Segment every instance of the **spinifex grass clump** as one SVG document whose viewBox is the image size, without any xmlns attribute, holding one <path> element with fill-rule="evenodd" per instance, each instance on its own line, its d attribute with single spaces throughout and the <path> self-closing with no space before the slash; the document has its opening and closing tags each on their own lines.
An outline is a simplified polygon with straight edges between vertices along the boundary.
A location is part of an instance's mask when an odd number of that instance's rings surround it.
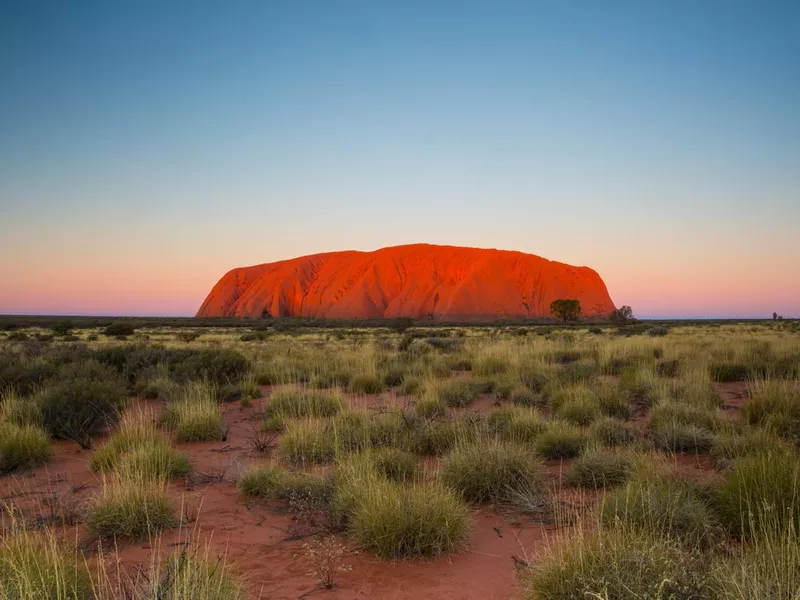
<svg viewBox="0 0 800 600">
<path fill-rule="evenodd" d="M 244 495 L 269 500 L 290 500 L 302 498 L 316 506 L 321 506 L 329 502 L 331 491 L 330 481 L 324 476 L 301 472 L 295 472 L 276 465 L 267 464 L 254 466 L 244 473 L 238 484 L 239 491 Z"/>
<path fill-rule="evenodd" d="M 546 428 L 546 421 L 536 409 L 519 406 L 504 406 L 491 411 L 488 418 L 488 425 L 490 430 L 502 439 L 522 443 L 533 443 L 536 439 Z"/>
<path fill-rule="evenodd" d="M 651 410 L 649 426 L 653 433 L 653 438 L 657 448 L 673 452 L 688 453 L 706 452 L 712 448 L 715 438 L 715 432 L 725 429 L 728 424 L 724 415 L 717 409 L 706 408 L 689 404 L 685 402 L 666 401 L 660 403 Z"/>
<path fill-rule="evenodd" d="M 710 583 L 707 563 L 701 554 L 686 548 L 673 539 L 656 537 L 643 532 L 621 526 L 591 531 L 581 529 L 566 536 L 548 548 L 544 552 L 522 576 L 523 597 L 530 600 L 556 600 L 592 598 L 607 600 L 669 600 L 682 599 L 711 600 Z"/>
<path fill-rule="evenodd" d="M 684 540 L 689 545 L 707 544 L 717 532 L 716 521 L 703 495 L 689 483 L 678 479 L 674 474 L 664 471 L 655 464 L 643 463 L 637 467 L 629 482 L 624 486 L 606 494 L 600 506 L 600 521 L 606 527 L 612 528 L 620 524 L 656 537 Z"/>
<path fill-rule="evenodd" d="M 50 458 L 52 454 L 49 435 L 39 427 L 32 425 L 27 425 L 20 427 L 11 423 L 0 422 L 0 476 L 9 473 L 33 467 L 46 463 Z"/>
<path fill-rule="evenodd" d="M 327 418 L 332 417 L 344 409 L 345 405 L 341 397 L 335 394 L 326 393 L 304 388 L 290 388 L 277 391 L 270 396 L 264 414 L 265 421 L 264 428 L 281 429 L 287 419 L 312 418 Z"/>
<path fill-rule="evenodd" d="M 13 390 L 7 390 L 0 395 L 0 411 L 6 422 L 22 427 L 32 425 L 42 427 L 42 414 L 40 405 L 31 397 L 24 397 L 19 395 Z"/>
<path fill-rule="evenodd" d="M 0 597 L 4 600 L 94 600 L 95 596 L 90 575 L 83 561 L 60 541 L 54 531 L 47 529 L 40 531 L 32 531 L 17 521 L 12 513 L 10 529 L 4 530 L 0 547 Z"/>
<path fill-rule="evenodd" d="M 458 419 L 456 420 L 444 420 L 432 421 L 421 424 L 413 433 L 410 443 L 413 451 L 421 455 L 434 456 L 440 456 L 446 453 L 459 442 L 468 442 L 474 439 L 476 435 L 475 425 L 466 419 Z"/>
<path fill-rule="evenodd" d="M 617 486 L 625 483 L 632 474 L 634 463 L 630 455 L 602 448 L 592 447 L 587 450 L 573 462 L 572 468 L 567 477 L 568 482 L 574 486 L 586 488 L 601 488 Z"/>
<path fill-rule="evenodd" d="M 751 396 L 743 408 L 742 415 L 744 420 L 751 424 L 763 426 L 786 438 L 794 440 L 800 440 L 800 384 L 796 381 L 780 381 L 774 380 L 754 384 L 749 391 Z"/>
<path fill-rule="evenodd" d="M 591 426 L 589 434 L 592 440 L 604 446 L 623 446 L 632 444 L 636 438 L 635 430 L 630 426 L 620 420 L 610 417 L 604 417 L 599 419 Z"/>
<path fill-rule="evenodd" d="M 397 558 L 417 556 L 436 556 L 464 549 L 470 537 L 471 523 L 467 508 L 454 492 L 435 482 L 399 483 L 388 479 L 376 471 L 373 461 L 368 457 L 356 457 L 338 468 L 336 491 L 333 498 L 334 507 L 355 543 L 362 548 L 373 552 L 381 558 Z"/>
<path fill-rule="evenodd" d="M 349 385 L 349 389 L 352 393 L 365 395 L 382 393 L 385 389 L 384 383 L 377 375 L 371 374 L 359 374 L 352 378 Z"/>
<path fill-rule="evenodd" d="M 588 437 L 584 431 L 568 423 L 560 421 L 554 421 L 549 423 L 546 429 L 537 438 L 535 444 L 535 452 L 540 458 L 549 459 L 569 459 L 579 456 L 588 443 Z"/>
<path fill-rule="evenodd" d="M 221 409 L 216 400 L 214 387 L 204 382 L 190 382 L 184 386 L 180 396 L 166 404 L 160 419 L 163 426 L 175 431 L 176 439 L 181 442 L 197 442 L 222 440 L 225 435 Z"/>
<path fill-rule="evenodd" d="M 738 460 L 718 492 L 716 499 L 718 512 L 723 523 L 732 533 L 746 537 L 759 534 L 776 535 L 789 528 L 800 529 L 800 460 L 793 454 L 780 453 L 776 454 L 762 453 Z"/>
<path fill-rule="evenodd" d="M 154 425 L 150 424 L 146 413 L 141 413 L 125 420 L 117 432 L 101 447 L 94 453 L 89 466 L 93 471 L 106 473 L 115 472 L 147 480 L 155 480 L 168 479 L 188 475 L 191 471 L 191 464 L 187 454 L 172 449 L 168 440 L 158 433 Z"/>
<path fill-rule="evenodd" d="M 441 382 L 438 386 L 437 390 L 439 400 L 448 407 L 464 407 L 468 405 L 477 398 L 480 392 L 474 383 L 466 378 L 457 378 Z"/>
<path fill-rule="evenodd" d="M 299 465 L 309 465 L 330 462 L 334 458 L 336 451 L 336 439 L 329 422 L 321 419 L 297 419 L 289 422 L 279 443 L 278 452 L 283 461 Z"/>
<path fill-rule="evenodd" d="M 460 493 L 465 500 L 475 502 L 506 502 L 520 493 L 541 489 L 543 485 L 543 475 L 541 467 L 532 460 L 530 451 L 524 447 L 513 443 L 488 440 L 478 440 L 470 444 L 458 445 L 443 459 L 440 474 L 443 483 Z"/>
<path fill-rule="evenodd" d="M 716 437 L 711 454 L 719 467 L 724 468 L 730 467 L 737 459 L 763 454 L 791 454 L 795 451 L 791 443 L 782 439 L 775 434 L 765 429 L 752 429 L 741 433 L 727 432 Z"/>
<path fill-rule="evenodd" d="M 89 511 L 88 522 L 90 530 L 96 535 L 106 538 L 127 538 L 133 540 L 140 540 L 157 535 L 162 531 L 177 524 L 174 508 L 167 496 L 166 486 L 163 481 L 142 482 L 141 478 L 110 478 L 103 481 L 101 493 Z"/>
</svg>

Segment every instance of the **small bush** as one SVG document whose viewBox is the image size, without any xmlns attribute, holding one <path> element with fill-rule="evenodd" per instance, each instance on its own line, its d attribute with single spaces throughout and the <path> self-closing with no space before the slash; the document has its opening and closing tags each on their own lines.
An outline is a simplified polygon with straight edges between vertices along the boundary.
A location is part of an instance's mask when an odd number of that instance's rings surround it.
<svg viewBox="0 0 800 600">
<path fill-rule="evenodd" d="M 513 404 L 521 406 L 533 407 L 538 406 L 543 403 L 538 395 L 527 389 L 515 389 L 511 394 L 510 399 Z"/>
<path fill-rule="evenodd" d="M 556 421 L 551 423 L 543 433 L 539 435 L 535 443 L 535 451 L 538 456 L 545 459 L 568 459 L 578 457 L 584 449 L 588 442 L 587 436 L 579 429 L 567 423 Z"/>
<path fill-rule="evenodd" d="M 456 446 L 443 460 L 440 471 L 441 478 L 444 483 L 461 494 L 465 500 L 475 502 L 507 502 L 517 493 L 527 490 L 543 487 L 543 477 L 541 468 L 531 459 L 530 452 L 521 446 L 507 442 L 482 441 L 467 445 Z"/>
<path fill-rule="evenodd" d="M 442 416 L 446 413 L 447 408 L 439 399 L 436 395 L 429 394 L 424 396 L 416 401 L 414 405 L 414 409 L 417 415 L 426 419 L 430 419 Z"/>
<path fill-rule="evenodd" d="M 633 468 L 633 461 L 629 456 L 609 450 L 595 448 L 591 448 L 586 451 L 573 462 L 572 468 L 567 477 L 568 482 L 572 485 L 585 488 L 601 488 L 617 486 L 625 483 L 631 475 Z"/>
<path fill-rule="evenodd" d="M 27 426 L 42 426 L 42 415 L 41 408 L 38 403 L 33 398 L 27 397 L 21 397 L 12 391 L 8 391 L 2 395 L 0 402 L 0 406 L 6 422 L 22 427 Z"/>
<path fill-rule="evenodd" d="M 687 425 L 676 422 L 665 422 L 653 431 L 653 438 L 656 448 L 667 451 L 686 454 L 694 454 L 707 452 L 713 447 L 715 440 L 715 435 L 706 429 L 692 425 Z"/>
<path fill-rule="evenodd" d="M 158 435 L 153 427 L 142 425 L 129 425 L 122 428 L 110 438 L 108 442 L 96 451 L 90 462 L 90 467 L 93 471 L 106 473 L 115 472 L 124 477 L 142 480 L 162 480 L 185 476 L 191 472 L 191 465 L 188 455 L 173 450 L 166 439 Z"/>
<path fill-rule="evenodd" d="M 58 380 L 37 395 L 36 401 L 40 406 L 43 426 L 56 438 L 73 440 L 86 448 L 90 447 L 92 438 L 117 423 L 120 413 L 126 402 L 125 388 L 117 374 L 113 370 L 92 361 L 79 365 L 66 365 L 60 369 Z"/>
<path fill-rule="evenodd" d="M 11 423 L 0 422 L 0 476 L 9 473 L 33 467 L 46 463 L 52 455 L 52 451 L 48 434 L 37 426 L 27 425 L 20 427 Z"/>
<path fill-rule="evenodd" d="M 263 465 L 251 468 L 243 474 L 238 484 L 238 488 L 241 493 L 247 496 L 273 500 L 281 498 L 285 489 L 286 483 L 291 474 L 283 468 L 271 465 Z"/>
<path fill-rule="evenodd" d="M 168 365 L 175 378 L 180 381 L 203 380 L 218 386 L 243 379 L 247 374 L 249 366 L 246 358 L 235 350 L 223 348 L 206 348 L 202 349 L 182 348 L 176 348 L 170 350 L 167 356 Z"/>
<path fill-rule="evenodd" d="M 164 530 L 177 524 L 173 508 L 167 498 L 165 486 L 159 482 L 144 483 L 134 480 L 105 480 L 100 496 L 89 510 L 88 522 L 91 532 L 103 538 L 112 538 L 121 537 L 137 541 L 152 537 Z"/>
<path fill-rule="evenodd" d="M 131 324 L 120 322 L 115 322 L 105 328 L 103 333 L 107 336 L 112 337 L 129 336 L 135 334 L 135 329 Z"/>
<path fill-rule="evenodd" d="M 755 456 L 761 454 L 791 454 L 793 450 L 792 446 L 768 431 L 757 429 L 740 434 L 734 433 L 729 433 L 718 436 L 711 451 L 711 455 L 721 466 L 730 466 L 736 459 Z"/>
</svg>

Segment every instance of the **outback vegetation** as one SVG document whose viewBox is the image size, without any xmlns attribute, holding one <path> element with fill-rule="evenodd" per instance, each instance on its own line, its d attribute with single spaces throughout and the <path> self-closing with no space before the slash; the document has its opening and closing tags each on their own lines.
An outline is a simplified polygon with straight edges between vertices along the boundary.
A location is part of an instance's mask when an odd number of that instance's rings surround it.
<svg viewBox="0 0 800 600">
<path fill-rule="evenodd" d="M 333 587 L 351 596 L 390 597 L 417 572 L 426 578 L 427 593 L 543 599 L 799 599 L 800 588 L 800 324 L 786 320 L 757 323 L 691 325 L 638 323 L 624 306 L 608 324 L 422 327 L 408 320 L 363 327 L 300 326 L 296 321 L 215 322 L 91 321 L 76 319 L 13 321 L 0 336 L 0 599 L 191 598 L 195 599 L 292 598 Z M 553 310 L 565 323 L 578 318 L 570 305 Z"/>
</svg>

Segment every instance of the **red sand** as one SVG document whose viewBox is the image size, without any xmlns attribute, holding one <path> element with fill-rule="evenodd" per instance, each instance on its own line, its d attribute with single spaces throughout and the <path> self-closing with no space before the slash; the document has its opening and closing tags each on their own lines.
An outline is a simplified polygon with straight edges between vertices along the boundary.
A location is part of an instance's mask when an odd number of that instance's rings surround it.
<svg viewBox="0 0 800 600">
<path fill-rule="evenodd" d="M 603 281 L 593 269 L 555 262 L 533 255 L 511 251 L 416 244 L 381 249 L 373 252 L 344 251 L 312 255 L 273 263 L 235 269 L 225 274 L 212 290 L 197 313 L 198 317 L 230 316 L 251 318 L 297 316 L 323 318 L 391 318 L 404 316 L 420 319 L 475 321 L 503 318 L 536 318 L 550 316 L 549 308 L 552 301 L 561 298 L 579 299 L 585 316 L 606 314 L 615 308 Z"/>
</svg>

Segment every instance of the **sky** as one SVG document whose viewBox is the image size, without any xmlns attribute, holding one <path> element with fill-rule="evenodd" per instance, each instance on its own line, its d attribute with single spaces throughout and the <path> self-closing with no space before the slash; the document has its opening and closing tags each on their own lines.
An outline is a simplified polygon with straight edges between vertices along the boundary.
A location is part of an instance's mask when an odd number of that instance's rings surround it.
<svg viewBox="0 0 800 600">
<path fill-rule="evenodd" d="M 229 269 L 331 250 L 375 248 L 421 242 L 519 250 L 599 271 L 616 305 L 630 304 L 639 317 L 725 317 L 800 316 L 800 2 L 681 0 L 476 2 L 347 0 L 66 2 L 0 0 L 0 314 L 193 315 L 214 283 Z"/>
</svg>

